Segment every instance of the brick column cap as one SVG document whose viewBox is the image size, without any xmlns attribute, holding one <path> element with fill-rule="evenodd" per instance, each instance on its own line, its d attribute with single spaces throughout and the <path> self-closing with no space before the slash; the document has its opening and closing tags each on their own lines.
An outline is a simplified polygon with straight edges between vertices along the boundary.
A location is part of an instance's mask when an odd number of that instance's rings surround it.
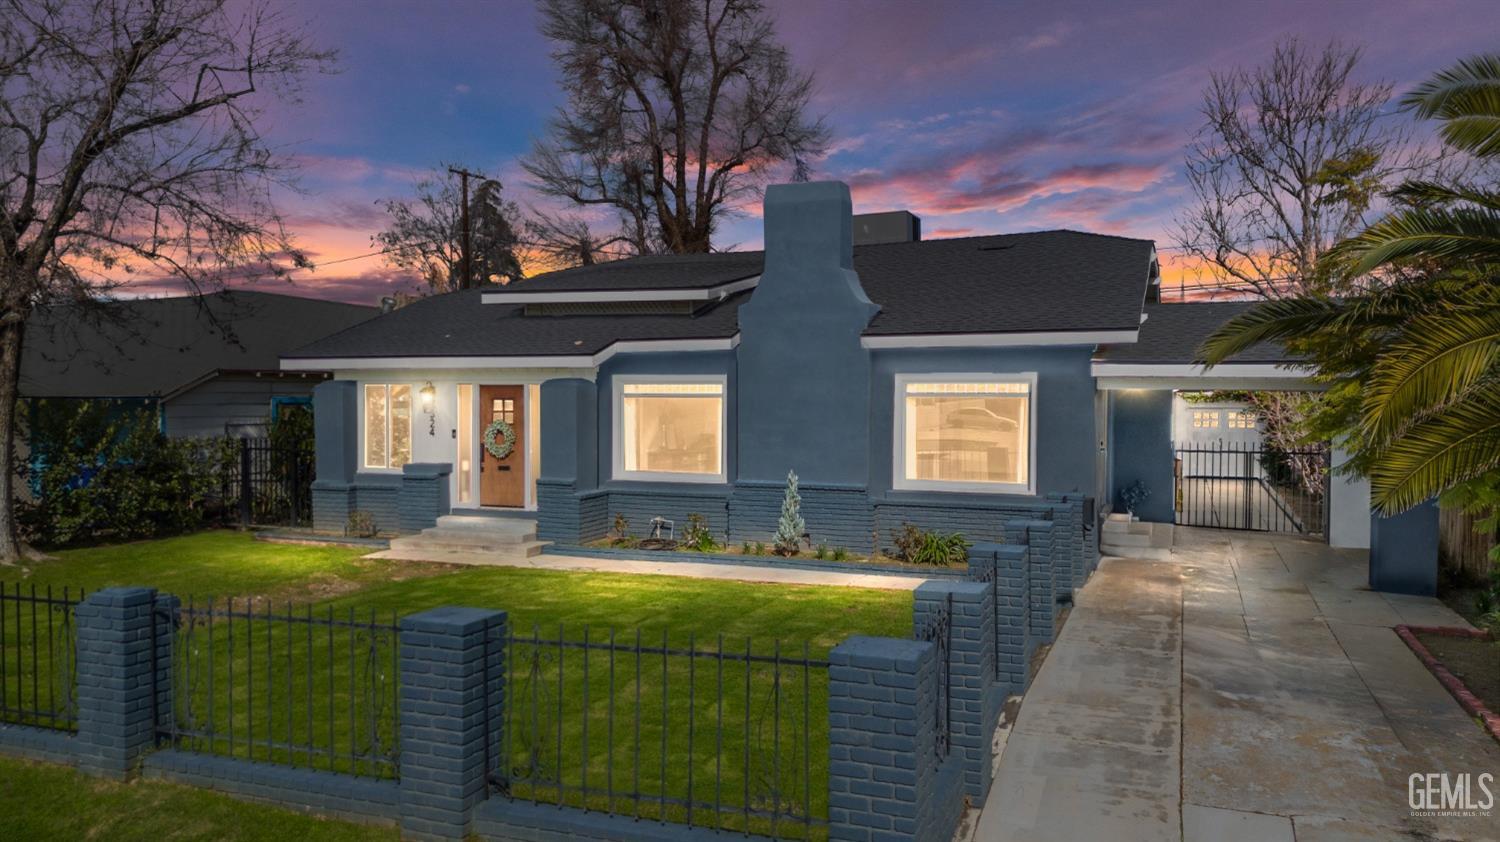
<svg viewBox="0 0 1500 842">
<path fill-rule="evenodd" d="M 918 586 L 914 592 L 914 600 L 934 600 L 943 599 L 951 593 L 956 601 L 971 602 L 980 602 L 991 590 L 991 585 L 986 582 L 959 580 L 929 580 Z"/>
<path fill-rule="evenodd" d="M 408 463 L 403 466 L 402 471 L 403 476 L 409 478 L 437 478 L 449 476 L 452 469 L 451 463 Z"/>
<path fill-rule="evenodd" d="M 117 606 L 127 606 L 145 604 L 153 602 L 157 591 L 153 588 L 134 586 L 118 586 L 101 589 L 88 594 L 84 601 L 88 603 Z"/>
<path fill-rule="evenodd" d="M 832 665 L 856 667 L 870 669 L 897 670 L 903 672 L 915 672 L 918 664 L 935 645 L 930 642 L 917 640 L 856 635 L 848 638 L 833 648 L 829 654 L 829 661 Z"/>
<path fill-rule="evenodd" d="M 508 613 L 502 610 L 452 606 L 444 606 L 405 616 L 400 619 L 399 626 L 402 631 L 454 634 L 467 634 L 477 632 L 504 622 Z"/>
</svg>

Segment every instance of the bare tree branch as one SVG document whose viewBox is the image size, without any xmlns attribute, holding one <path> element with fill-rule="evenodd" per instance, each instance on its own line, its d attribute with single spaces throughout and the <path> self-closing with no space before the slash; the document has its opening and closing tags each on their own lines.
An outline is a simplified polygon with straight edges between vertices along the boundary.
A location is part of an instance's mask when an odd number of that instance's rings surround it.
<svg viewBox="0 0 1500 842">
<path fill-rule="evenodd" d="M 524 165 L 539 192 L 577 204 L 613 207 L 619 215 L 622 235 L 636 252 L 709 252 L 718 221 L 758 193 L 775 166 L 805 162 L 827 144 L 824 122 L 807 117 L 813 79 L 793 69 L 786 50 L 777 42 L 769 14 L 760 0 L 542 0 L 542 32 L 557 45 L 554 55 L 569 102 L 552 120 L 548 137 L 538 143 Z"/>
<path fill-rule="evenodd" d="M 1174 239 L 1186 257 L 1206 267 L 1217 280 L 1239 283 L 1262 297 L 1278 297 L 1306 290 L 1327 290 L 1337 282 L 1318 261 L 1333 245 L 1364 227 L 1367 214 L 1398 179 L 1435 164 L 1412 139 L 1408 123 L 1390 110 L 1391 86 L 1355 81 L 1361 51 L 1334 42 L 1314 51 L 1294 38 L 1278 43 L 1267 65 L 1212 74 L 1203 98 L 1204 124 L 1186 153 L 1186 176 L 1193 195 L 1192 206 L 1178 218 Z"/>
<path fill-rule="evenodd" d="M 13 513 L 13 447 L 21 344 L 26 320 L 38 305 L 95 302 L 131 272 L 164 272 L 195 291 L 254 275 L 280 275 L 305 261 L 293 246 L 270 201 L 276 185 L 292 186 L 292 168 L 255 131 L 262 106 L 273 98 L 294 102 L 306 73 L 329 68 L 334 54 L 315 47 L 267 6 L 215 0 L 0 0 L 0 173 L 0 493 L 0 562 L 17 557 Z"/>
</svg>

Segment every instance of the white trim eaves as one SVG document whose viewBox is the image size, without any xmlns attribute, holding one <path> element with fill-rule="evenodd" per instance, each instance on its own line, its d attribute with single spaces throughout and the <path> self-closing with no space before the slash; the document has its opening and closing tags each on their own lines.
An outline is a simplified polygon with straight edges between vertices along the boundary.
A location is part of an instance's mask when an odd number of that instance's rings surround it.
<svg viewBox="0 0 1500 842">
<path fill-rule="evenodd" d="M 1099 390 L 1148 389 L 1173 389 L 1196 390 L 1225 389 L 1263 389 L 1297 391 L 1321 391 L 1327 387 L 1310 379 L 1311 372 L 1308 368 L 1258 363 L 1226 363 L 1206 370 L 1200 365 L 1169 363 L 1152 364 L 1138 363 L 1112 363 L 1096 362 L 1090 367 Z"/>
<path fill-rule="evenodd" d="M 1091 368 L 1094 377 L 1162 377 L 1195 378 L 1231 377 L 1250 378 L 1297 379 L 1311 373 L 1307 368 L 1280 364 L 1250 363 L 1224 363 L 1209 369 L 1197 364 L 1161 363 L 1122 363 L 1094 362 Z"/>
<path fill-rule="evenodd" d="M 630 289 L 599 291 L 513 292 L 482 292 L 481 299 L 482 304 L 533 304 L 697 301 L 721 300 L 741 291 L 754 288 L 760 280 L 760 274 L 707 288 L 683 289 Z"/>
<path fill-rule="evenodd" d="M 357 371 L 370 370 L 530 369 L 541 368 L 572 369 L 593 369 L 620 353 L 696 352 L 732 350 L 737 344 L 739 336 L 726 338 L 667 340 L 618 340 L 595 354 L 520 356 L 432 356 L 408 357 L 282 358 L 281 369 L 288 371 L 323 370 Z"/>
<path fill-rule="evenodd" d="M 1131 344 L 1137 341 L 1138 329 L 1109 331 L 1065 331 L 998 333 L 887 335 L 861 337 L 861 346 L 866 349 L 973 348 L 1059 346 L 1092 346 L 1106 344 Z"/>
</svg>

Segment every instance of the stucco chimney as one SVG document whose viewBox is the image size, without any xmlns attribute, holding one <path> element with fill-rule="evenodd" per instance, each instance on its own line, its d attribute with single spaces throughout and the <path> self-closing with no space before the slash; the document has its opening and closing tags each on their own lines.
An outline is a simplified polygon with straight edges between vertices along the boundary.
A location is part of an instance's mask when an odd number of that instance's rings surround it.
<svg viewBox="0 0 1500 842">
<path fill-rule="evenodd" d="M 852 203 L 847 185 L 837 182 L 772 185 L 766 191 L 764 207 L 765 256 L 762 275 L 749 301 L 739 307 L 740 342 L 737 348 L 738 449 L 736 474 L 741 482 L 770 482 L 778 489 L 791 469 L 811 485 L 822 483 L 863 485 L 869 474 L 870 353 L 861 344 L 861 333 L 879 309 L 864 293 L 852 264 Z"/>
</svg>

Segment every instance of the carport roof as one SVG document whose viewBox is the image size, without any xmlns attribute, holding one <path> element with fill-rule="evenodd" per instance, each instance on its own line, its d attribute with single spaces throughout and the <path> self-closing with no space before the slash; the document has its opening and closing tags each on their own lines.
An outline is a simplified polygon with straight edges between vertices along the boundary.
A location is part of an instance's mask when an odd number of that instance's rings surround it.
<svg viewBox="0 0 1500 842">
<path fill-rule="evenodd" d="M 1200 361 L 1199 347 L 1216 329 L 1232 318 L 1254 306 L 1254 301 L 1167 304 L 1159 303 L 1147 305 L 1144 311 L 1145 319 L 1140 328 L 1137 342 L 1130 344 L 1115 344 L 1102 347 L 1094 358 L 1099 362 L 1153 364 L 1190 364 Z M 1272 343 L 1262 343 L 1229 358 L 1232 363 L 1285 363 L 1297 361 L 1282 346 Z"/>
</svg>

